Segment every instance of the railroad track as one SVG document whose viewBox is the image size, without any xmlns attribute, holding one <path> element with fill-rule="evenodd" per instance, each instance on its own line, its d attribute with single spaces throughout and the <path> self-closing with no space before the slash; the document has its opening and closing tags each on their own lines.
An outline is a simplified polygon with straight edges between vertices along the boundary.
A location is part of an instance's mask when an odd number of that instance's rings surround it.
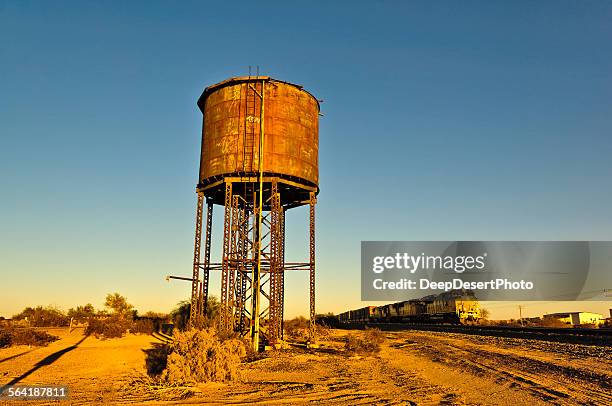
<svg viewBox="0 0 612 406">
<path fill-rule="evenodd" d="M 416 330 L 466 334 L 474 335 L 516 338 L 590 345 L 605 346 L 612 346 L 612 329 L 565 328 L 525 327 L 491 326 L 465 325 L 430 324 L 390 323 L 344 323 L 339 326 L 340 328 L 351 329 L 378 328 L 385 331 L 393 331 Z"/>
</svg>

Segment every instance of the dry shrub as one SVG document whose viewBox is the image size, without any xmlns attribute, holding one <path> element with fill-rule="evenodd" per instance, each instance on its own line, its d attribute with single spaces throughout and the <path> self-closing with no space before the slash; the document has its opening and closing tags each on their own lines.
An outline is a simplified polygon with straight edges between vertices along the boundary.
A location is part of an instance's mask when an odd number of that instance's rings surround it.
<svg viewBox="0 0 612 406">
<path fill-rule="evenodd" d="M 1 330 L 0 331 L 0 348 L 3 348 L 8 347 L 12 345 L 12 336 L 8 330 L 7 329 L 3 329 Z"/>
<path fill-rule="evenodd" d="M 253 344 L 250 337 L 246 336 L 240 338 L 245 348 L 246 354 L 242 359 L 243 363 L 249 363 L 261 360 L 270 356 L 270 352 L 268 351 L 259 352 L 253 348 Z"/>
<path fill-rule="evenodd" d="M 167 365 L 159 378 L 167 383 L 177 385 L 187 385 L 213 381 L 218 382 L 232 381 L 238 378 L 238 368 L 241 362 L 241 358 L 246 355 L 245 345 L 241 340 L 233 338 L 221 340 L 214 328 L 201 329 L 194 329 L 183 332 L 175 332 L 173 341 L 170 345 L 170 352 L 167 359 Z"/>
<path fill-rule="evenodd" d="M 345 350 L 352 353 L 361 354 L 369 354 L 378 353 L 380 350 L 380 344 L 384 341 L 384 337 L 379 329 L 367 329 L 361 334 L 349 334 L 345 346 Z"/>
<path fill-rule="evenodd" d="M 309 329 L 310 328 L 309 319 L 302 316 L 299 316 L 295 318 L 284 322 L 284 328 L 285 334 L 289 339 L 306 342 L 311 341 Z M 318 319 L 315 325 L 315 334 L 317 338 L 325 338 L 329 336 L 330 332 L 330 328 Z"/>
<path fill-rule="evenodd" d="M 293 319 L 284 321 L 284 330 L 287 337 L 294 340 L 299 341 L 308 341 L 309 337 L 309 320 L 302 316 L 299 316 Z"/>
<path fill-rule="evenodd" d="M 309 332 L 308 328 L 290 328 L 285 330 L 286 336 L 290 339 L 297 342 L 307 342 L 309 339 Z"/>
<path fill-rule="evenodd" d="M 102 319 L 90 318 L 85 333 L 87 335 L 93 335 L 97 338 L 120 338 L 131 328 L 131 320 L 127 320 L 119 317 L 107 317 L 109 318 Z"/>
<path fill-rule="evenodd" d="M 13 345 L 23 345 L 46 346 L 50 343 L 59 339 L 59 337 L 51 335 L 43 331 L 37 331 L 30 328 L 1 327 L 0 330 L 0 348 L 9 347 Z"/>
<path fill-rule="evenodd" d="M 560 328 L 567 328 L 572 327 L 571 324 L 562 321 L 556 318 L 543 318 L 535 325 L 543 326 L 541 327 Z"/>
<path fill-rule="evenodd" d="M 131 333 L 144 334 L 151 334 L 159 329 L 160 322 L 152 319 L 140 318 L 142 319 L 137 319 L 132 322 L 130 330 Z"/>
<path fill-rule="evenodd" d="M 90 318 L 95 316 L 96 311 L 92 304 L 88 303 L 88 304 L 74 308 L 69 309 L 67 314 L 68 318 L 71 318 L 73 322 L 81 323 L 85 323 Z"/>
<path fill-rule="evenodd" d="M 329 337 L 330 333 L 330 329 L 327 325 L 323 324 L 316 324 L 315 327 L 316 337 L 319 338 L 325 338 Z"/>
<path fill-rule="evenodd" d="M 93 335 L 97 338 L 121 338 L 125 333 L 146 334 L 151 334 L 160 329 L 163 323 L 163 319 L 139 318 L 133 320 L 116 315 L 103 318 L 95 317 L 90 318 L 85 333 Z"/>
<path fill-rule="evenodd" d="M 175 326 L 176 329 L 183 331 L 189 329 L 190 325 L 189 321 L 191 305 L 189 299 L 178 303 L 176 308 L 171 311 L 169 317 Z M 220 305 L 219 301 L 216 296 L 209 296 L 207 301 L 206 312 L 203 320 L 197 321 L 194 323 L 197 325 L 204 328 L 209 327 L 215 327 L 218 325 L 218 321 Z"/>
<path fill-rule="evenodd" d="M 146 401 L 153 401 L 157 400 L 174 402 L 187 399 L 197 392 L 202 392 L 199 388 L 192 386 L 185 386 L 169 385 L 147 375 L 137 375 L 129 377 L 121 386 L 120 389 L 123 393 L 124 399 L 137 399 L 137 402 L 140 404 Z"/>
<path fill-rule="evenodd" d="M 69 326 L 70 319 L 60 310 L 54 307 L 49 306 L 47 307 L 38 306 L 34 308 L 28 306 L 20 313 L 12 317 L 16 321 L 22 320 L 27 321 L 27 325 L 34 327 L 50 327 Z"/>
<path fill-rule="evenodd" d="M 337 316 L 332 313 L 329 313 L 325 314 L 320 314 L 316 315 L 316 324 L 326 326 L 330 328 L 337 328 L 339 327 L 339 323 L 338 316 Z"/>
</svg>

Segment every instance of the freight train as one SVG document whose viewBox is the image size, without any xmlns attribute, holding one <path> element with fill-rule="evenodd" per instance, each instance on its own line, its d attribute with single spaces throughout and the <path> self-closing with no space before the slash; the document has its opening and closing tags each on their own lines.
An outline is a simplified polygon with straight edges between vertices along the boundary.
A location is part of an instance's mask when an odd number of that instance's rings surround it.
<svg viewBox="0 0 612 406">
<path fill-rule="evenodd" d="M 392 323 L 396 322 L 413 323 L 441 323 L 464 324 L 477 323 L 481 317 L 480 305 L 473 292 L 466 290 L 454 290 L 436 295 L 432 295 L 421 298 L 379 306 L 370 306 L 345 312 L 338 315 L 338 320 L 341 324 L 352 323 Z"/>
</svg>

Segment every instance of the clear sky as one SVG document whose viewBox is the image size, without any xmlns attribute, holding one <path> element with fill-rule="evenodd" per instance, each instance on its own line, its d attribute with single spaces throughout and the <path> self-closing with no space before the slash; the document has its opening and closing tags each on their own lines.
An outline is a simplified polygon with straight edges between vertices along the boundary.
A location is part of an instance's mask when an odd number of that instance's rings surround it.
<svg viewBox="0 0 612 406">
<path fill-rule="evenodd" d="M 55 305 L 65 309 L 89 302 L 100 308 L 106 293 L 119 290 L 140 310 L 166 311 L 190 295 L 187 282 L 165 282 L 165 274 L 191 275 L 195 201 L 202 117 L 195 103 L 205 85 L 248 73 L 248 65 L 260 65 L 260 73 L 303 85 L 323 101 L 320 128 L 320 194 L 318 207 L 318 312 L 339 311 L 360 305 L 359 251 L 361 240 L 612 240 L 612 1 L 304 2 L 292 6 L 282 2 L 129 2 L 37 2 L 0 0 L 0 315 L 10 316 L 27 305 Z M 288 216 L 288 259 L 306 259 L 306 211 L 298 209 Z M 286 316 L 308 313 L 306 274 L 288 275 Z M 494 317 L 516 316 L 516 304 L 492 307 Z M 569 304 L 570 308 L 605 311 L 610 304 Z M 217 278 L 210 290 L 219 291 Z"/>
</svg>

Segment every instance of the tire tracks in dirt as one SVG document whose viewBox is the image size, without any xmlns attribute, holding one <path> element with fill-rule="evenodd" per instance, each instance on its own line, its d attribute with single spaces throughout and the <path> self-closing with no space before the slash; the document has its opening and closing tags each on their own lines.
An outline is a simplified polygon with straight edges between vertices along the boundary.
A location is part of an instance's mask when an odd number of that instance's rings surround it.
<svg viewBox="0 0 612 406">
<path fill-rule="evenodd" d="M 612 395 L 610 395 L 610 374 L 603 374 L 567 364 L 566 360 L 558 357 L 551 357 L 545 361 L 530 353 L 527 347 L 523 354 L 485 345 L 480 346 L 466 341 L 445 337 L 443 333 L 428 334 L 416 333 L 402 333 L 411 339 L 404 342 L 400 341 L 393 346 L 397 349 L 410 348 L 426 358 L 449 367 L 461 370 L 482 378 L 493 379 L 500 384 L 506 384 L 513 388 L 519 388 L 546 402 L 554 402 L 560 404 L 590 403 L 601 404 L 612 404 Z M 569 353 L 566 358 L 572 358 Z"/>
</svg>

